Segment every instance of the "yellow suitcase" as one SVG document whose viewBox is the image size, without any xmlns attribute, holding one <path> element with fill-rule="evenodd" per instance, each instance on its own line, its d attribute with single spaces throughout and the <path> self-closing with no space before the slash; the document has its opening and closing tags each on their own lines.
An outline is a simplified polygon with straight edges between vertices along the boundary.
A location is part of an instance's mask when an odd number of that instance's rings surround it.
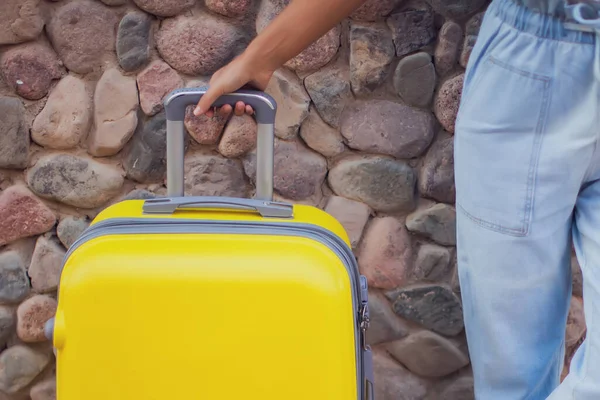
<svg viewBox="0 0 600 400">
<path fill-rule="evenodd" d="M 364 339 L 368 323 L 367 281 L 359 272 L 344 229 L 332 216 L 314 207 L 272 201 L 275 101 L 265 93 L 241 90 L 221 97 L 215 106 L 242 100 L 254 107 L 258 125 L 256 198 L 183 197 L 184 114 L 186 106 L 197 103 L 205 88 L 175 90 L 164 100 L 167 123 L 167 198 L 123 201 L 103 210 L 67 253 L 61 274 L 56 316 L 46 324 L 46 334 L 53 342 L 57 359 L 57 400 L 247 400 L 373 400 L 372 355 Z"/>
</svg>

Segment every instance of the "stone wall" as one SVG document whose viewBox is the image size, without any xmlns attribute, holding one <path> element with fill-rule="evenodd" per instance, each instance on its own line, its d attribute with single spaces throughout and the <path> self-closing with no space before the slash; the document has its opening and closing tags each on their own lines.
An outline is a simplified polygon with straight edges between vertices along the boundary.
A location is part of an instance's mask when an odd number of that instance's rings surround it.
<svg viewBox="0 0 600 400">
<path fill-rule="evenodd" d="M 453 163 L 453 130 L 466 65 L 488 0 L 369 0 L 351 16 L 277 71 L 267 91 L 277 99 L 275 186 L 277 198 L 324 208 L 342 222 L 348 231 L 362 271 L 370 280 L 372 320 L 369 339 L 375 350 L 377 400 L 406 399 L 472 399 L 472 382 L 465 340 L 456 271 Z M 101 209 L 125 198 L 147 198 L 165 195 L 165 119 L 161 101 L 165 94 L 178 87 L 199 85 L 234 56 L 279 13 L 289 0 L 2 0 L 0 8 L 0 270 L 0 399 L 52 399 L 54 395 L 54 355 L 43 335 L 43 324 L 55 311 L 59 268 L 66 249 Z M 195 118 L 189 108 L 187 118 L 186 193 L 252 197 L 255 162 L 256 125 L 252 117 Z M 569 358 L 585 332 L 581 308 L 581 279 L 577 274 L 568 331 Z"/>
</svg>

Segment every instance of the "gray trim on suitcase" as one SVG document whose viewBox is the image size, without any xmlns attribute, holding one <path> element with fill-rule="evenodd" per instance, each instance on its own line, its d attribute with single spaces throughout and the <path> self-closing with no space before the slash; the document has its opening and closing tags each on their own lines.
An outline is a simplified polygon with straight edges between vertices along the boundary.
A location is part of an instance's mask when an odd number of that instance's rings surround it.
<svg viewBox="0 0 600 400">
<path fill-rule="evenodd" d="M 240 90 L 220 96 L 213 104 L 214 108 L 227 104 L 235 107 L 236 102 L 241 101 L 253 107 L 257 124 L 256 171 L 256 198 L 263 200 L 272 200 L 273 194 L 274 131 L 274 127 L 277 105 L 274 99 L 264 92 L 249 90 Z M 206 86 L 201 88 L 187 88 L 174 90 L 165 97 L 164 104 L 166 119 L 166 157 L 167 165 L 166 169 L 168 197 L 184 197 L 184 142 L 185 134 L 184 119 L 187 106 L 196 105 L 207 90 Z"/>
<path fill-rule="evenodd" d="M 173 219 L 116 218 L 99 222 L 87 228 L 70 247 L 65 255 L 60 273 L 72 253 L 86 242 L 102 236 L 118 234 L 160 234 L 169 233 L 184 234 L 188 233 L 201 234 L 206 233 L 299 236 L 314 240 L 325 245 L 334 252 L 343 262 L 349 275 L 354 290 L 352 298 L 355 333 L 356 358 L 358 385 L 358 400 L 374 400 L 374 375 L 371 350 L 367 344 L 365 335 L 369 322 L 368 297 L 367 279 L 359 273 L 357 262 L 352 251 L 343 240 L 333 233 L 321 227 L 309 224 L 297 223 L 232 221 Z M 51 341 L 54 322 L 52 318 L 46 323 L 45 332 L 47 338 Z"/>
</svg>

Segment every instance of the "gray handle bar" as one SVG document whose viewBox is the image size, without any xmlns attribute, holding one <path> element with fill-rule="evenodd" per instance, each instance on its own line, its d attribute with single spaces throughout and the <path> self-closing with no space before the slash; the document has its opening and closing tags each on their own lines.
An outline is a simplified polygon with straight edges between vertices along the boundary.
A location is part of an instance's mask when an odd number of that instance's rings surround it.
<svg viewBox="0 0 600 400">
<path fill-rule="evenodd" d="M 236 102 L 241 101 L 251 106 L 254 110 L 258 128 L 256 158 L 257 162 L 256 183 L 256 199 L 272 201 L 273 191 L 274 126 L 277 107 L 275 100 L 265 92 L 249 90 L 239 90 L 219 97 L 211 106 L 219 107 L 228 104 L 234 107 Z M 185 132 L 184 121 L 186 108 L 190 105 L 196 105 L 200 99 L 206 92 L 208 88 L 202 88 L 194 88 L 178 89 L 173 91 L 165 97 L 164 102 L 166 121 L 167 141 L 166 145 L 167 177 L 167 188 L 169 197 L 184 197 L 184 152 Z"/>
</svg>

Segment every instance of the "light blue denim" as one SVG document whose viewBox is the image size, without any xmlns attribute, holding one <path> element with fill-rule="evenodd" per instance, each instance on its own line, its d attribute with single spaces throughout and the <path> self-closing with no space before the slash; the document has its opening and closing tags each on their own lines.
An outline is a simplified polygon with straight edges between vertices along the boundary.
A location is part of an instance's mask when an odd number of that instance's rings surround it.
<svg viewBox="0 0 600 400">
<path fill-rule="evenodd" d="M 600 57 L 594 32 L 584 32 L 549 16 L 535 13 L 509 0 L 493 0 L 486 14 L 467 68 L 455 132 L 455 165 L 458 267 L 466 330 L 475 383 L 476 400 L 600 400 L 600 202 L 600 77 L 595 73 Z M 564 355 L 565 329 L 571 293 L 570 249 L 573 242 L 582 269 L 584 284 L 584 307 L 588 330 L 586 339 L 574 357 L 569 376 L 559 385 Z"/>
</svg>

